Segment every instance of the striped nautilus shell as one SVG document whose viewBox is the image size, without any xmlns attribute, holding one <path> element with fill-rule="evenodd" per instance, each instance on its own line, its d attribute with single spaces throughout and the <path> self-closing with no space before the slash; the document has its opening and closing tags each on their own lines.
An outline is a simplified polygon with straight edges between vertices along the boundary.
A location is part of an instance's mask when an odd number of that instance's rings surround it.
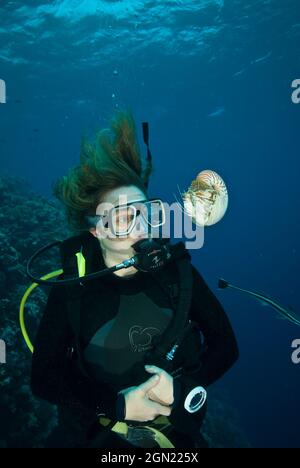
<svg viewBox="0 0 300 468">
<path fill-rule="evenodd" d="M 204 170 L 198 174 L 195 180 L 193 180 L 187 191 L 182 193 L 183 207 L 185 212 L 192 217 L 193 222 L 200 226 L 209 226 L 215 224 L 223 218 L 228 206 L 228 192 L 225 184 L 222 178 L 215 172 L 211 170 Z"/>
</svg>

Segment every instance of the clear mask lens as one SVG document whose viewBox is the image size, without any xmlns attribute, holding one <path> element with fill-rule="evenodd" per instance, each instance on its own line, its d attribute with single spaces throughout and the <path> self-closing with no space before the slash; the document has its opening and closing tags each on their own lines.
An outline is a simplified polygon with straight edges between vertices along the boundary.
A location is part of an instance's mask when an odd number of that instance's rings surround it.
<svg viewBox="0 0 300 468">
<path fill-rule="evenodd" d="M 140 201 L 134 202 L 124 205 L 120 205 L 113 208 L 106 214 L 99 217 L 105 230 L 109 229 L 113 235 L 119 236 L 129 234 L 143 219 L 143 223 L 153 228 L 157 228 L 165 223 L 165 209 L 162 201 L 155 199 L 156 200 Z"/>
<path fill-rule="evenodd" d="M 136 211 L 134 206 L 120 206 L 112 210 L 110 216 L 111 220 L 111 224 L 113 233 L 118 234 L 125 234 L 131 231 L 135 224 L 136 218 Z"/>
<path fill-rule="evenodd" d="M 145 203 L 144 206 L 144 210 L 142 214 L 143 214 L 145 220 L 151 227 L 156 228 L 164 224 L 165 220 L 165 215 L 163 203 L 159 200 L 153 200 L 155 201 L 150 201 Z"/>
</svg>

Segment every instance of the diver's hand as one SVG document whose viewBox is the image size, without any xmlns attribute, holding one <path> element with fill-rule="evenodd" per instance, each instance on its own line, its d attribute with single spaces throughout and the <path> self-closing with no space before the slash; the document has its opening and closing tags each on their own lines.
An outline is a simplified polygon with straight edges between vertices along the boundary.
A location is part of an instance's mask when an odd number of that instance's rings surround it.
<svg viewBox="0 0 300 468">
<path fill-rule="evenodd" d="M 171 413 L 171 409 L 156 402 L 149 400 L 147 393 L 157 385 L 159 381 L 159 376 L 153 376 L 141 385 L 134 387 L 130 387 L 120 392 L 124 394 L 125 400 L 125 420 L 139 421 L 142 422 L 152 420 L 154 420 L 157 416 L 162 415 L 169 416 Z"/>
<path fill-rule="evenodd" d="M 160 377 L 159 382 L 155 387 L 148 390 L 147 394 L 150 399 L 159 403 L 163 405 L 172 405 L 174 401 L 173 380 L 172 376 L 162 369 L 154 365 L 150 366 L 146 365 L 145 367 L 146 371 L 150 373 L 154 373 Z"/>
</svg>

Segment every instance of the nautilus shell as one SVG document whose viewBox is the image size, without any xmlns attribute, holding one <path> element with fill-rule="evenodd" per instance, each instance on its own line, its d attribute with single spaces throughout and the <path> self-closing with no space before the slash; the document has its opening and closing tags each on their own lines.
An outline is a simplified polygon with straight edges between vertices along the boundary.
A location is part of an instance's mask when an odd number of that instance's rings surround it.
<svg viewBox="0 0 300 468">
<path fill-rule="evenodd" d="M 228 192 L 225 184 L 222 178 L 215 172 L 211 170 L 204 170 L 198 174 L 195 180 L 193 180 L 188 190 L 181 194 L 183 201 L 183 206 L 184 210 L 198 226 L 209 226 L 215 224 L 223 218 L 228 206 Z"/>
</svg>

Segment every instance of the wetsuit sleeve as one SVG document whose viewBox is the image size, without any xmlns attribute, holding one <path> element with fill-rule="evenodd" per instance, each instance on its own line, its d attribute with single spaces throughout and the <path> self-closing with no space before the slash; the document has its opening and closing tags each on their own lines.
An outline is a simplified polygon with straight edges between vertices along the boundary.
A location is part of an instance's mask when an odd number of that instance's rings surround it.
<svg viewBox="0 0 300 468">
<path fill-rule="evenodd" d="M 196 366 L 195 373 L 183 374 L 176 379 L 177 390 L 173 392 L 177 395 L 177 400 L 172 411 L 171 420 L 176 421 L 183 413 L 184 401 L 189 392 L 196 386 L 202 386 L 205 388 L 220 378 L 235 362 L 238 358 L 238 348 L 235 336 L 227 316 L 222 306 L 216 297 L 209 288 L 200 274 L 193 265 L 192 267 L 193 277 L 193 289 L 190 318 L 197 323 L 204 337 L 205 345 L 205 350 L 201 357 L 201 366 Z"/>
<path fill-rule="evenodd" d="M 103 413 L 111 419 L 116 419 L 118 402 L 121 398 L 110 385 L 92 380 L 77 369 L 67 357 L 67 351 L 72 339 L 72 334 L 67 319 L 67 307 L 64 294 L 64 286 L 54 286 L 50 292 L 48 299 L 35 341 L 32 361 L 31 376 L 31 387 L 33 394 L 52 403 L 60 405 L 66 405 L 78 410 L 80 409 L 91 410 L 94 414 Z"/>
</svg>

